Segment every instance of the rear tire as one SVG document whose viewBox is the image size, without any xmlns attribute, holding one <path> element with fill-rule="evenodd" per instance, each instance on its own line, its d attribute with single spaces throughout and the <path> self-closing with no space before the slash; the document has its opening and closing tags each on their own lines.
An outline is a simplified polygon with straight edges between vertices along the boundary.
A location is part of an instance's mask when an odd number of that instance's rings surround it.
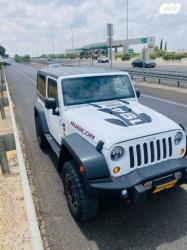
<svg viewBox="0 0 187 250">
<path fill-rule="evenodd" d="M 63 167 L 62 176 L 64 186 L 65 194 L 67 201 L 69 209 L 71 213 L 75 220 L 78 220 L 82 222 L 89 220 L 96 216 L 98 211 L 98 199 L 87 192 L 83 179 L 83 176 L 79 173 L 77 163 L 73 160 L 65 162 L 65 163 Z"/>
<path fill-rule="evenodd" d="M 49 146 L 44 134 L 42 130 L 42 128 L 40 120 L 38 116 L 36 117 L 35 118 L 36 134 L 37 135 L 38 143 L 41 149 L 44 150 L 48 149 Z"/>
</svg>

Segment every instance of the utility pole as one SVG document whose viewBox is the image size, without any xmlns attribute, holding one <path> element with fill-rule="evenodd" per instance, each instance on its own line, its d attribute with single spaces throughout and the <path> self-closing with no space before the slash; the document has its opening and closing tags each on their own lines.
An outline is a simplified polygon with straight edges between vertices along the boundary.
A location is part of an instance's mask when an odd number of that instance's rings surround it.
<svg viewBox="0 0 187 250">
<path fill-rule="evenodd" d="M 74 39 L 73 30 L 73 26 L 71 24 L 71 28 L 72 42 L 72 48 L 74 51 Z"/>
<path fill-rule="evenodd" d="M 129 7 L 128 4 L 128 0 L 126 0 L 126 35 L 127 49 L 127 54 L 128 52 L 128 11 Z"/>
<path fill-rule="evenodd" d="M 41 42 L 41 54 L 45 55 L 43 54 L 45 54 L 44 48 L 44 45 L 42 41 Z"/>
<path fill-rule="evenodd" d="M 110 53 L 110 59 L 111 69 L 112 67 L 112 53 L 113 39 L 113 24 L 109 23 L 107 25 L 107 43 L 109 47 Z"/>
<path fill-rule="evenodd" d="M 38 53 L 37 44 L 35 50 L 36 48 L 36 57 L 38 57 Z"/>
<path fill-rule="evenodd" d="M 146 57 L 145 52 L 146 54 L 145 47 L 144 45 L 143 52 L 143 56 L 142 54 L 143 58 L 143 75 L 145 72 L 145 61 Z M 143 79 L 144 79 L 145 82 L 145 75 Z"/>
<path fill-rule="evenodd" d="M 52 48 L 52 53 L 54 56 L 54 47 L 53 38 L 51 42 Z"/>
</svg>

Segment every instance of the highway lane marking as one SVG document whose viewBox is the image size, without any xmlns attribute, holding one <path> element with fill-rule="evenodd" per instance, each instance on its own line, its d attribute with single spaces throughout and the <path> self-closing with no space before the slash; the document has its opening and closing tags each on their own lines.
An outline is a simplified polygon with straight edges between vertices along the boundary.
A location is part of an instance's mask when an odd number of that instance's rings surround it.
<svg viewBox="0 0 187 250">
<path fill-rule="evenodd" d="M 169 100 L 165 100 L 165 99 L 149 95 L 142 94 L 141 96 L 146 98 L 156 100 L 162 102 L 163 102 L 174 105 L 182 107 L 187 108 L 187 105 L 182 103 L 177 102 Z M 18 70 L 15 70 L 27 79 L 36 84 L 36 81 L 35 81 L 31 78 L 27 76 L 27 75 L 22 72 Z"/>
<path fill-rule="evenodd" d="M 14 70 L 23 76 L 27 79 L 36 84 L 36 81 L 35 81 L 31 78 L 27 76 L 27 75 L 22 72 L 18 70 Z"/>
<path fill-rule="evenodd" d="M 187 105 L 182 103 L 177 102 L 169 100 L 165 100 L 165 99 L 149 95 L 142 94 L 141 96 L 146 98 L 156 100 L 162 102 L 168 103 L 169 104 L 176 105 L 182 107 L 187 108 Z"/>
</svg>

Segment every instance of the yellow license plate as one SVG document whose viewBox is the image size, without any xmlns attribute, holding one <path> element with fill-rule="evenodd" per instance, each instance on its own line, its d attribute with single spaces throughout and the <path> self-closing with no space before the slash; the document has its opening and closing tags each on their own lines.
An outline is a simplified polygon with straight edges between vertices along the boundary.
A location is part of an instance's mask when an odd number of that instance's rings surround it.
<svg viewBox="0 0 187 250">
<path fill-rule="evenodd" d="M 167 183 L 156 186 L 156 187 L 153 192 L 154 194 L 162 191 L 163 190 L 172 188 L 176 185 L 177 181 L 178 180 L 173 180 Z"/>
</svg>

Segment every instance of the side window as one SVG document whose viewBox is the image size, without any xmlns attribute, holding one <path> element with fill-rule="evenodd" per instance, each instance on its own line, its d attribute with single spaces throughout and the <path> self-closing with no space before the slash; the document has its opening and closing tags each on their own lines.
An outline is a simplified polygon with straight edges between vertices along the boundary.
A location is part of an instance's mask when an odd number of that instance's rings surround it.
<svg viewBox="0 0 187 250">
<path fill-rule="evenodd" d="M 44 97 L 46 96 L 46 76 L 39 74 L 38 73 L 37 82 L 37 88 L 40 94 Z"/>
<path fill-rule="evenodd" d="M 51 98 L 55 98 L 58 104 L 58 95 L 57 86 L 57 82 L 54 80 L 49 78 L 48 81 L 48 97 Z"/>
</svg>

